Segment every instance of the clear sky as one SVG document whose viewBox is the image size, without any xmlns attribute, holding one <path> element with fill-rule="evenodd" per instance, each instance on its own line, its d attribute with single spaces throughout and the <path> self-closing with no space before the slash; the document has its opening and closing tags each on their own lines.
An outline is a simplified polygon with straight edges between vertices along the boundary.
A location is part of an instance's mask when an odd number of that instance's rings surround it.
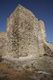
<svg viewBox="0 0 53 80">
<path fill-rule="evenodd" d="M 27 8 L 31 10 L 38 19 L 42 19 L 45 23 L 45 26 L 47 34 L 47 38 L 49 42 L 53 42 L 53 0 L 0 0 L 0 32 L 5 31 L 6 31 L 6 20 L 7 18 L 12 12 L 16 7 L 19 3 L 20 4 Z"/>
</svg>

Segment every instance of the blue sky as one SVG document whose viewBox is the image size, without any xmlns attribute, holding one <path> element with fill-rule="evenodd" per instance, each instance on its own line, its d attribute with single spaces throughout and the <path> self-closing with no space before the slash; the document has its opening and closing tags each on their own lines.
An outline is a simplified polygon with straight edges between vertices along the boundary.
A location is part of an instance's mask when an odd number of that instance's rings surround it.
<svg viewBox="0 0 53 80">
<path fill-rule="evenodd" d="M 49 42 L 53 42 L 53 0 L 0 0 L 0 32 L 6 31 L 6 27 L 7 27 L 6 25 L 6 21 L 7 17 L 11 14 L 18 4 L 20 4 L 27 8 L 31 10 L 38 19 L 42 19 L 45 23 L 45 26 L 47 34 L 47 38 Z"/>
</svg>

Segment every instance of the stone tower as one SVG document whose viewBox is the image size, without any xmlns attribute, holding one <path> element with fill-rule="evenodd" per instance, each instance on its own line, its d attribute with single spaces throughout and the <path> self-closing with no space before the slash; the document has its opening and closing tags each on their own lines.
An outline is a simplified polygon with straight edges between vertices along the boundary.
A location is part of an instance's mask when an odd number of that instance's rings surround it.
<svg viewBox="0 0 53 80">
<path fill-rule="evenodd" d="M 39 46 L 38 39 L 38 33 L 37 35 L 38 31 L 37 33 L 38 29 L 38 20 L 32 13 L 32 12 L 25 8 L 20 5 L 15 9 L 15 10 L 9 17 L 7 20 L 7 32 L 8 46 L 8 51 L 9 55 L 11 55 L 15 57 L 19 57 L 23 56 L 34 55 L 32 56 L 37 55 L 38 55 L 38 44 Z"/>
<path fill-rule="evenodd" d="M 53 45 L 52 45 L 48 43 L 47 42 L 46 37 L 45 26 L 43 21 L 42 20 L 38 20 L 33 14 L 30 10 L 27 9 L 20 5 L 18 5 L 18 6 L 10 16 L 8 17 L 7 22 L 7 28 L 6 32 L 0 32 L 0 55 L 5 56 L 20 57 L 25 57 L 26 58 L 27 57 L 34 56 L 38 57 L 37 56 L 46 54 L 49 55 L 47 54 L 51 55 L 53 52 L 52 48 L 53 50 Z M 51 54 L 49 54 L 50 51 Z"/>
</svg>

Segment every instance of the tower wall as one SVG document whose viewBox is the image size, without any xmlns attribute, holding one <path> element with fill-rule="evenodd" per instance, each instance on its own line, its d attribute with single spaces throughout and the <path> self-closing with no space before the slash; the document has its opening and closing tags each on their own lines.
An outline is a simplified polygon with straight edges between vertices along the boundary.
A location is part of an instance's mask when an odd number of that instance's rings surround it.
<svg viewBox="0 0 53 80">
<path fill-rule="evenodd" d="M 45 53 L 44 49 L 44 45 L 46 41 L 46 35 L 44 22 L 41 20 L 39 20 L 38 25 L 38 37 L 39 47 L 39 51 L 41 55 Z"/>
<path fill-rule="evenodd" d="M 19 5 L 13 13 L 12 13 L 8 19 L 7 26 L 7 31 L 8 43 L 8 47 L 9 45 L 8 50 L 9 54 L 15 57 L 26 56 L 31 55 L 35 56 L 33 55 L 38 55 L 38 43 L 37 28 L 37 23 L 38 21 L 36 17 L 35 19 L 35 17 L 32 13 L 32 12 L 27 9 L 23 8 L 25 7 L 20 6 Z"/>
</svg>

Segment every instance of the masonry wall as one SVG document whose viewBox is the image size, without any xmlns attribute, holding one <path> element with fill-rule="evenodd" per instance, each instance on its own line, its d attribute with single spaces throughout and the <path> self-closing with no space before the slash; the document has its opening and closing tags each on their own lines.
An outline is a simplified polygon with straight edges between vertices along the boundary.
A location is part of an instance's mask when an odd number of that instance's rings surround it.
<svg viewBox="0 0 53 80">
<path fill-rule="evenodd" d="M 44 54 L 44 45 L 46 41 L 46 36 L 44 22 L 42 20 L 38 20 L 33 14 L 31 11 L 21 6 L 18 6 L 14 11 L 7 19 L 7 32 L 4 32 L 0 33 L 0 54 L 5 55 L 7 55 L 15 57 L 23 57 L 24 55 L 24 57 L 32 55 L 32 56 L 36 56 Z"/>
<path fill-rule="evenodd" d="M 25 7 L 19 6 L 20 7 L 16 8 L 16 10 L 12 13 L 8 19 L 7 27 L 7 31 L 8 43 L 9 47 L 8 50 L 9 54 L 14 56 L 15 57 L 25 56 L 32 55 L 38 55 L 38 43 L 37 28 L 37 22 L 38 22 L 37 18 L 35 18 L 33 14 L 27 9 L 23 8 Z"/>
</svg>

